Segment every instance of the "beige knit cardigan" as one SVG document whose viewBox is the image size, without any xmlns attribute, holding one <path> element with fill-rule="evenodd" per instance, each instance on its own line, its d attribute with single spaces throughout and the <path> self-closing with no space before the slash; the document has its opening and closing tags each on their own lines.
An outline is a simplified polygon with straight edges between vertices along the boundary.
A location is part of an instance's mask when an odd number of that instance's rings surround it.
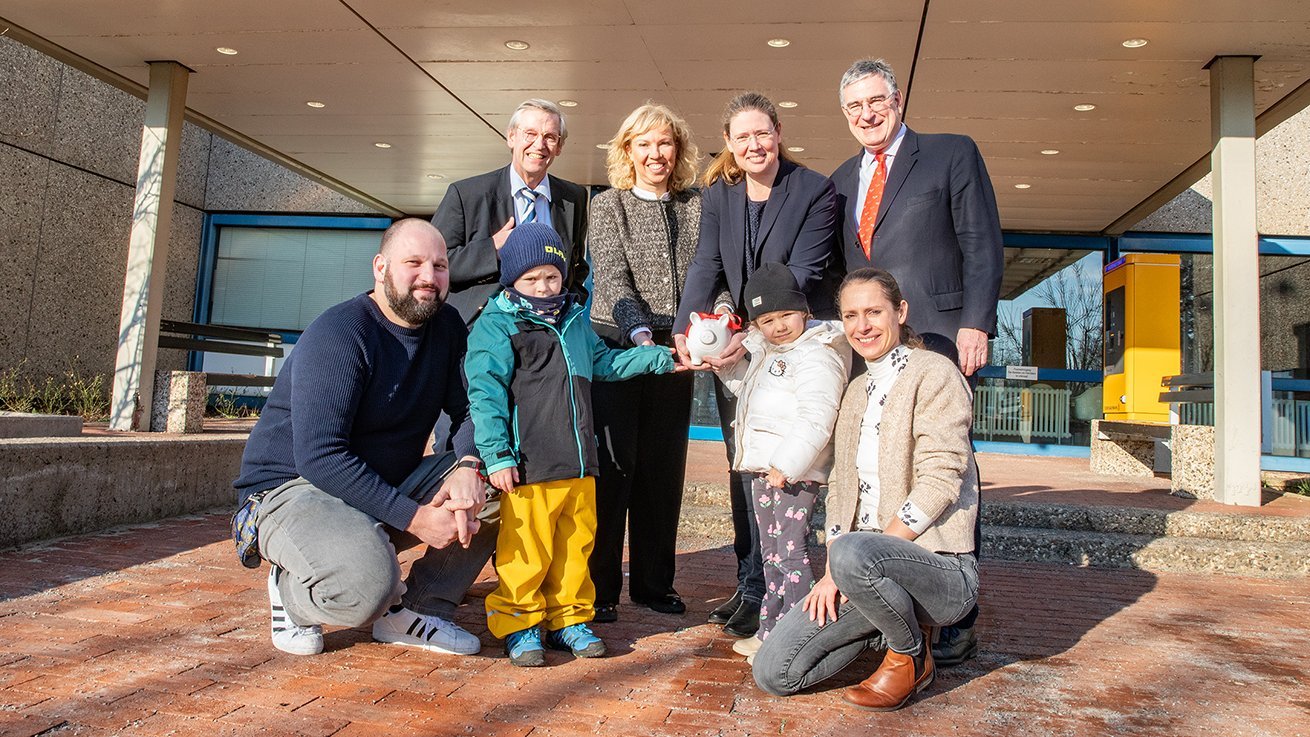
<svg viewBox="0 0 1310 737">
<path fill-rule="evenodd" d="M 878 465 L 881 493 L 877 515 L 878 527 L 885 530 L 907 499 L 936 521 L 915 541 L 933 552 L 965 553 L 974 551 L 974 530 L 979 498 L 978 475 L 969 435 L 972 419 L 972 394 L 956 366 L 943 356 L 924 349 L 912 349 L 906 369 L 896 378 L 881 415 Z M 843 532 L 854 531 L 859 502 L 858 477 L 855 461 L 868 400 L 866 373 L 851 381 L 844 395 L 834 433 L 835 459 L 827 500 L 828 529 L 839 522 Z"/>
</svg>

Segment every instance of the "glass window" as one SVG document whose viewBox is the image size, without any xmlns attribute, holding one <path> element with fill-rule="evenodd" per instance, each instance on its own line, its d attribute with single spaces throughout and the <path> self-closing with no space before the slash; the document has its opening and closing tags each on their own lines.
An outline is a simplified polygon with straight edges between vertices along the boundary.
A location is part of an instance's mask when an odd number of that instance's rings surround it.
<svg viewBox="0 0 1310 737">
<path fill-rule="evenodd" d="M 220 229 L 214 275 L 210 323 L 294 332 L 303 330 L 311 321 L 329 307 L 370 289 L 373 282 L 368 266 L 379 245 L 382 231 L 228 227 Z"/>
</svg>

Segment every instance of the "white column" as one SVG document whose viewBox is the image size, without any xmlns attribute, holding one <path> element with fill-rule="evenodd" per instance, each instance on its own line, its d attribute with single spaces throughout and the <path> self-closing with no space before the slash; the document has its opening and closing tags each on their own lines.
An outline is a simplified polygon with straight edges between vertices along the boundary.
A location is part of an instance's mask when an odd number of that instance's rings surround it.
<svg viewBox="0 0 1310 737">
<path fill-rule="evenodd" d="M 1255 159 L 1254 56 L 1224 56 L 1210 62 L 1213 194 L 1216 453 L 1215 498 L 1227 504 L 1258 506 L 1261 498 L 1260 475 L 1261 429 L 1259 287 Z"/>
<path fill-rule="evenodd" d="M 175 61 L 150 62 L 150 81 L 142 139 L 119 331 L 119 339 L 112 393 L 110 427 L 115 430 L 148 430 L 157 349 L 158 333 L 173 207 L 177 162 L 179 154 L 189 70 Z"/>
</svg>

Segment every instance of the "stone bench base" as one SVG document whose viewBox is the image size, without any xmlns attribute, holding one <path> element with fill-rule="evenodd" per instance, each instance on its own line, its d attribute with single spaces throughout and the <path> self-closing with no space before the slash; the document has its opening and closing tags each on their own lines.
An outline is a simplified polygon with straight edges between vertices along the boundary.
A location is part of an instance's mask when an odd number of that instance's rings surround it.
<svg viewBox="0 0 1310 737">
<path fill-rule="evenodd" d="M 1170 455 L 1171 493 L 1197 499 L 1214 499 L 1215 436 L 1213 427 L 1198 425 L 1142 425 L 1140 431 L 1134 431 L 1129 423 L 1093 420 L 1091 431 L 1091 470 L 1097 474 L 1134 477 L 1151 477 L 1155 476 L 1157 439 L 1167 439 Z"/>
</svg>

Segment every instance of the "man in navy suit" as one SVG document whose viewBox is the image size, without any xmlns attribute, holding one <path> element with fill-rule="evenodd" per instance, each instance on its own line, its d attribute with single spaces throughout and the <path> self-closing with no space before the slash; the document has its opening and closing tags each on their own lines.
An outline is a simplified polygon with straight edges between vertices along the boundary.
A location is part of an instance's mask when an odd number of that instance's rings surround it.
<svg viewBox="0 0 1310 737">
<path fill-rule="evenodd" d="M 539 222 L 552 226 L 570 250 L 565 289 L 581 295 L 588 270 L 585 251 L 587 200 L 584 188 L 546 173 L 563 148 L 567 132 L 561 110 L 551 101 L 531 98 L 521 103 L 511 116 L 506 134 L 512 160 L 508 166 L 451 184 L 432 220 L 446 241 L 449 264 L 450 293 L 447 302 L 456 309 L 466 325 L 471 325 L 490 298 L 500 291 L 499 253 L 514 227 L 527 222 Z M 482 526 L 467 548 L 452 545 L 429 553 L 434 566 L 444 574 L 424 590 L 436 613 L 449 620 L 493 552 L 499 528 L 498 501 L 488 501 L 479 517 Z M 446 446 L 451 422 L 443 413 L 434 432 L 437 447 Z"/>
<path fill-rule="evenodd" d="M 996 333 L 997 307 L 1004 262 L 1002 236 L 994 191 L 976 143 L 966 135 L 918 134 L 902 123 L 904 102 L 891 67 L 882 59 L 866 59 L 855 62 L 844 74 L 839 87 L 840 104 L 851 131 L 864 150 L 841 165 L 832 175 L 842 219 L 841 236 L 846 271 L 871 266 L 892 272 L 909 306 L 908 324 L 924 338 L 926 347 L 952 358 L 973 384 L 975 372 L 988 363 L 988 338 Z M 955 665 L 976 655 L 977 643 L 973 628 L 979 610 L 975 607 L 964 619 L 943 631 L 932 653 L 938 665 Z"/>
<path fill-rule="evenodd" d="M 1003 267 L 1003 247 L 995 195 L 978 148 L 972 139 L 961 135 L 916 133 L 902 123 L 904 101 L 891 68 L 882 59 L 857 60 L 841 79 L 840 104 L 851 131 L 864 150 L 841 165 L 832 176 L 842 214 L 842 241 L 846 271 L 870 265 L 893 273 L 910 307 L 908 323 L 924 337 L 929 347 L 955 358 L 966 377 L 987 364 L 989 335 L 995 335 L 997 306 Z"/>
<path fill-rule="evenodd" d="M 585 255 L 587 199 L 584 187 L 548 174 L 548 169 L 562 151 L 567 135 L 563 114 L 555 103 L 541 99 L 529 99 L 520 104 L 512 115 L 506 133 L 511 159 L 510 165 L 451 184 L 432 220 L 447 242 L 451 284 L 449 303 L 456 308 L 467 324 L 471 324 L 491 296 L 499 292 L 499 251 L 516 225 L 528 222 L 540 222 L 552 226 L 571 249 L 565 291 L 580 292 L 589 271 Z"/>
</svg>

